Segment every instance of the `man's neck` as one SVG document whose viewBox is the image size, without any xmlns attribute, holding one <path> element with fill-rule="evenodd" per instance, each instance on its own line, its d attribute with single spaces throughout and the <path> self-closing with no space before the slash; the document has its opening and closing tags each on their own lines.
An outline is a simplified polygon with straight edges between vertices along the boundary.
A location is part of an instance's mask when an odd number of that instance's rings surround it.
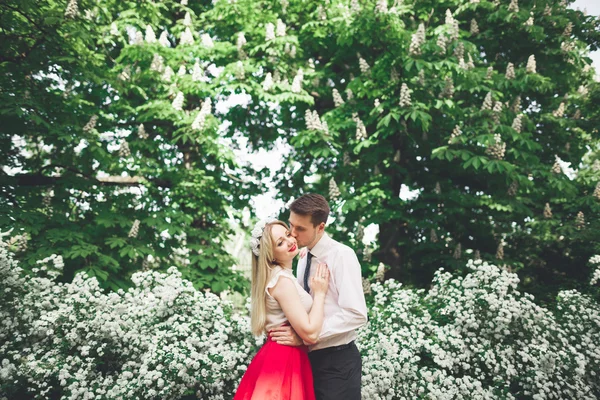
<svg viewBox="0 0 600 400">
<path fill-rule="evenodd" d="M 318 234 L 316 238 L 313 243 L 309 246 L 307 246 L 309 251 L 311 251 L 320 241 L 325 234 L 325 231 L 321 232 L 323 233 Z"/>
</svg>

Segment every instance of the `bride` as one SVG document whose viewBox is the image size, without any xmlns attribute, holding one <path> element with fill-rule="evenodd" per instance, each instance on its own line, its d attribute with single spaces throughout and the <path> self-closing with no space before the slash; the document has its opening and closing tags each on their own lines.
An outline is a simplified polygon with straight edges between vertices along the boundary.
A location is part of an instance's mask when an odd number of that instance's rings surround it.
<svg viewBox="0 0 600 400">
<path fill-rule="evenodd" d="M 306 344 L 313 344 L 317 341 L 323 324 L 324 304 L 329 282 L 329 272 L 325 263 L 318 264 L 316 273 L 311 277 L 310 288 L 314 295 L 314 299 L 300 286 L 292 272 L 292 260 L 299 253 L 296 239 L 291 236 L 290 230 L 284 222 L 276 220 L 259 222 L 253 230 L 251 239 L 252 251 L 251 326 L 253 334 L 259 336 L 278 326 L 289 324 Z M 278 344 L 267 337 L 267 341 L 254 357 L 242 379 L 233 400 L 264 400 L 268 399 L 287 400 L 315 400 L 313 377 L 306 346 L 295 347 Z"/>
</svg>

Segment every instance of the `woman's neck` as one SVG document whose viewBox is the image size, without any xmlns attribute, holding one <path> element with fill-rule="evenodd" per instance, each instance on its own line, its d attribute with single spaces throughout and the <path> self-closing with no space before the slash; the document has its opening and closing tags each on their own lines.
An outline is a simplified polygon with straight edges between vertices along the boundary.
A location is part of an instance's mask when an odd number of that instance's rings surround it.
<svg viewBox="0 0 600 400">
<path fill-rule="evenodd" d="M 291 271 L 292 267 L 292 263 L 291 261 L 287 264 L 277 264 L 281 267 L 285 269 L 290 269 Z"/>
</svg>

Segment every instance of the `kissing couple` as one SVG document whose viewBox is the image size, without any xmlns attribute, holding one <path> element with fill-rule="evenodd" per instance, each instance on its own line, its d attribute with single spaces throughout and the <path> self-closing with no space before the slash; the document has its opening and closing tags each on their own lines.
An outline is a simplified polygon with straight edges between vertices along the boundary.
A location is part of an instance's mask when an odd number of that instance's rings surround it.
<svg viewBox="0 0 600 400">
<path fill-rule="evenodd" d="M 290 204 L 289 226 L 280 220 L 260 221 L 252 231 L 251 324 L 252 333 L 257 336 L 267 334 L 267 339 L 247 368 L 233 400 L 357 400 L 361 398 L 361 356 L 355 343 L 356 329 L 367 322 L 367 309 L 362 286 L 361 268 L 355 253 L 351 248 L 338 242 L 327 235 L 325 228 L 330 209 L 325 197 L 317 194 L 305 194 Z M 293 260 L 304 246 L 297 268 L 297 278 L 292 273 Z"/>
</svg>

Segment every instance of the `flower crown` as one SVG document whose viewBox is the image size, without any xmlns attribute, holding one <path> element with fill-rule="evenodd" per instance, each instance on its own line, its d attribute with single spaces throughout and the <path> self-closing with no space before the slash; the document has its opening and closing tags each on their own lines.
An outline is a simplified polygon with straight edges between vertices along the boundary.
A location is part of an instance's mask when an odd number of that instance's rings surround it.
<svg viewBox="0 0 600 400">
<path fill-rule="evenodd" d="M 253 253 L 258 257 L 260 253 L 259 247 L 261 238 L 263 234 L 265 226 L 270 223 L 277 220 L 271 217 L 258 221 L 251 232 L 251 238 L 250 242 L 251 248 Z"/>
</svg>

